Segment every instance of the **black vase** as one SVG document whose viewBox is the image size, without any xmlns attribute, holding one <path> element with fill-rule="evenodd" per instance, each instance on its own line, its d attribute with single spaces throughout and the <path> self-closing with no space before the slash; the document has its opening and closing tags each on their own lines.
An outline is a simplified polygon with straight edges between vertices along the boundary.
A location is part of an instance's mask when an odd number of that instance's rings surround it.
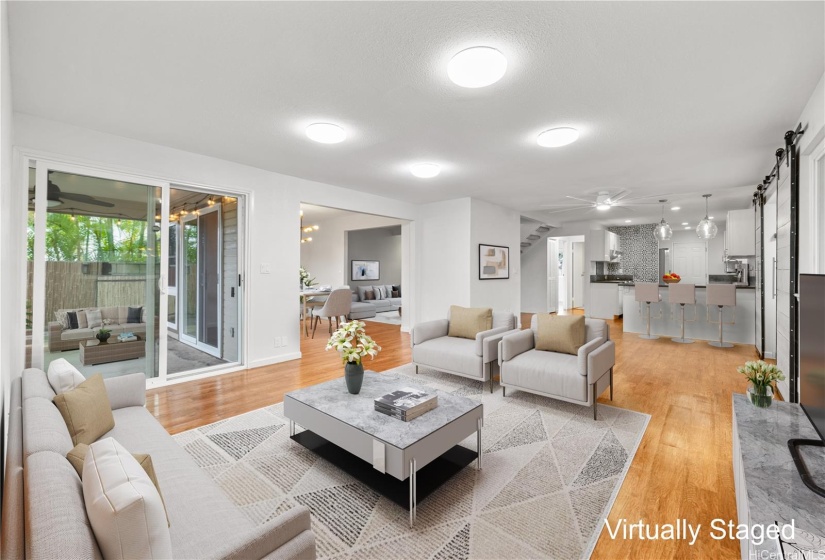
<svg viewBox="0 0 825 560">
<path fill-rule="evenodd" d="M 345 365 L 345 379 L 348 391 L 352 394 L 359 394 L 363 382 L 364 370 L 362 363 L 348 362 Z"/>
<path fill-rule="evenodd" d="M 103 333 L 98 333 L 96 334 L 96 338 L 101 342 L 105 342 L 110 338 L 110 334 L 109 332 Z"/>
</svg>

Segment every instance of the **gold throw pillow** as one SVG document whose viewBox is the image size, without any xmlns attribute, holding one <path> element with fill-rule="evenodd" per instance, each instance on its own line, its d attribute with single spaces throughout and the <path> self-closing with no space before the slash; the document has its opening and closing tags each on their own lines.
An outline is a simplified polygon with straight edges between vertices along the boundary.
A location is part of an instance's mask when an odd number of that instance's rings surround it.
<svg viewBox="0 0 825 560">
<path fill-rule="evenodd" d="M 475 339 L 477 334 L 492 328 L 492 308 L 466 308 L 454 305 L 450 307 L 450 315 L 448 336 Z"/>
<path fill-rule="evenodd" d="M 586 336 L 585 317 L 581 315 L 565 315 L 561 316 L 548 314 L 537 314 L 536 349 L 546 351 L 576 355 L 580 347 L 585 344 Z"/>
<path fill-rule="evenodd" d="M 65 421 L 74 445 L 81 443 L 91 444 L 113 428 L 115 424 L 108 395 L 101 375 L 97 374 L 89 378 L 74 389 L 60 394 L 54 397 L 53 401 Z"/>
<path fill-rule="evenodd" d="M 68 453 L 66 457 L 70 463 L 75 469 L 82 481 L 85 457 L 89 449 L 89 444 L 82 443 L 77 445 Z M 166 510 L 165 502 L 157 479 L 150 454 L 131 454 L 144 470 L 156 488 L 163 504 Z M 168 515 L 168 511 L 166 511 L 167 523 L 170 526 Z"/>
</svg>

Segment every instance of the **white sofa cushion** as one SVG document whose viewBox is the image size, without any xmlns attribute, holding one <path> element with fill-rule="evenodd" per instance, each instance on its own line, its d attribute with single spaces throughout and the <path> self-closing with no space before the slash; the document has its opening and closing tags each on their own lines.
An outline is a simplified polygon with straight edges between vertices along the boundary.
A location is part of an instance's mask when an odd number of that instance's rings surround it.
<svg viewBox="0 0 825 560">
<path fill-rule="evenodd" d="M 86 313 L 88 324 L 88 328 L 93 329 L 101 327 L 103 324 L 103 317 L 101 309 L 89 309 Z"/>
<path fill-rule="evenodd" d="M 73 389 L 85 381 L 85 377 L 73 366 L 65 359 L 61 358 L 51 362 L 48 369 L 47 376 L 48 381 L 55 393 L 59 394 Z"/>
<path fill-rule="evenodd" d="M 476 340 L 446 336 L 427 340 L 413 347 L 413 361 L 418 364 L 429 366 L 439 370 L 451 372 L 482 379 L 483 366 L 482 361 L 482 356 L 476 354 Z"/>
<path fill-rule="evenodd" d="M 163 503 L 157 490 L 147 474 L 130 453 L 113 438 L 106 438 L 91 444 L 84 463 L 82 480 L 84 497 L 87 513 L 98 544 L 105 559 L 145 558 L 149 559 L 172 558 L 171 539 Z"/>
<path fill-rule="evenodd" d="M 532 349 L 516 356 L 507 362 L 502 368 L 502 383 L 549 395 L 555 395 L 582 402 L 588 401 L 587 384 L 579 373 L 578 364 L 578 357 L 573 355 L 549 352 Z"/>
</svg>

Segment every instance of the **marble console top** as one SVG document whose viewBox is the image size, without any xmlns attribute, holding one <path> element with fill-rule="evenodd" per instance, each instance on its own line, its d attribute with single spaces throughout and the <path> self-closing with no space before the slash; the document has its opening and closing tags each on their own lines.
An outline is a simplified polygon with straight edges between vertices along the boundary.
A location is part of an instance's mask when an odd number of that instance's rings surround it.
<svg viewBox="0 0 825 560">
<path fill-rule="evenodd" d="M 805 486 L 795 466 L 787 444 L 788 439 L 819 439 L 809 420 L 799 405 L 776 400 L 770 408 L 760 409 L 751 405 L 744 394 L 733 394 L 733 405 L 739 440 L 748 497 L 750 520 L 752 524 L 790 523 L 794 519 L 796 527 L 820 536 L 825 536 L 825 498 L 819 496 Z M 821 487 L 825 484 L 825 448 L 805 446 L 799 448 L 809 472 Z"/>
<path fill-rule="evenodd" d="M 358 395 L 353 395 L 348 392 L 343 377 L 285 394 L 285 399 L 291 398 L 359 429 L 375 438 L 401 449 L 406 448 L 467 413 L 476 409 L 480 418 L 483 409 L 481 402 L 417 385 L 408 378 L 390 374 L 381 374 L 366 370 L 361 390 Z M 374 410 L 374 399 L 396 390 L 407 387 L 420 388 L 438 395 L 438 407 L 408 422 L 400 420 Z"/>
</svg>

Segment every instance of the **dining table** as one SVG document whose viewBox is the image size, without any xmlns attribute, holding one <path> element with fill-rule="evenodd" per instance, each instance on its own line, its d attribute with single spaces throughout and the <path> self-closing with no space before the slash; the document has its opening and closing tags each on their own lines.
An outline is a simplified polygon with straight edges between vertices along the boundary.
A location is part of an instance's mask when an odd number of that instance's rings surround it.
<svg viewBox="0 0 825 560">
<path fill-rule="evenodd" d="M 307 305 L 308 299 L 312 297 L 327 296 L 331 295 L 331 290 L 304 289 L 300 291 L 301 307 L 301 321 L 305 332 L 305 336 L 309 337 L 309 331 L 306 323 L 308 306 Z"/>
</svg>

